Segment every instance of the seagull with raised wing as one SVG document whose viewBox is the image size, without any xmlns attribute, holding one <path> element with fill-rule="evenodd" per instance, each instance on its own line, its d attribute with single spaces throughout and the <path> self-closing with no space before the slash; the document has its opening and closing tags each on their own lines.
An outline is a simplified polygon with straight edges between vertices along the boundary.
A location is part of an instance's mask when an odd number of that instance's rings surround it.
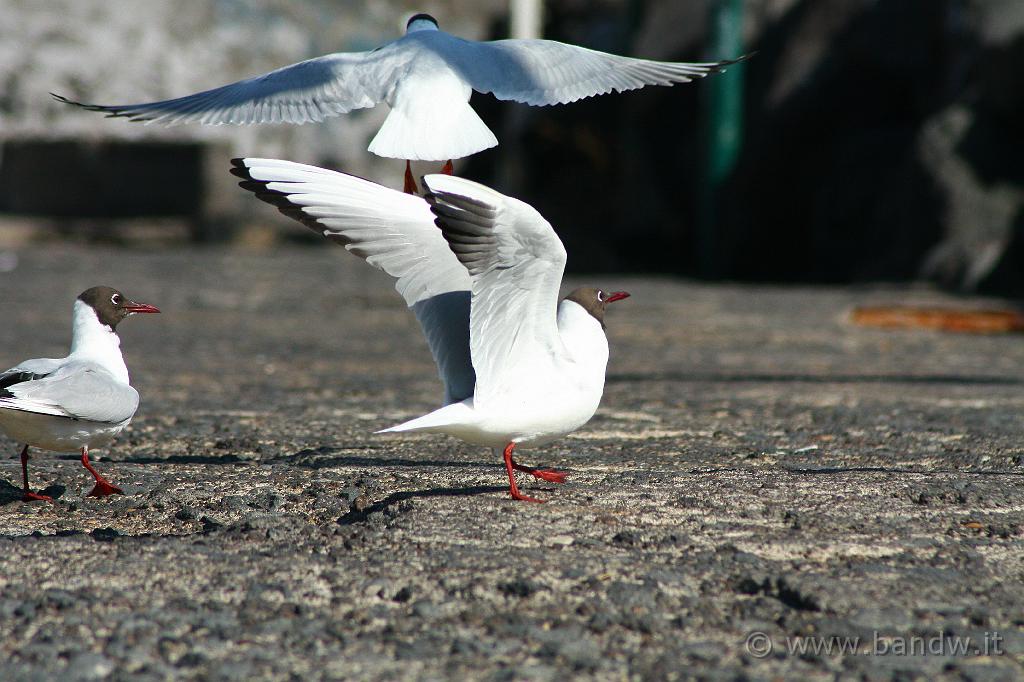
<svg viewBox="0 0 1024 682">
<path fill-rule="evenodd" d="M 129 375 L 120 350 L 120 340 L 115 330 L 119 322 L 132 314 L 161 312 L 153 305 L 132 301 L 116 289 L 98 285 L 87 290 L 76 299 L 73 310 L 73 331 L 71 351 L 67 357 L 56 359 L 45 358 L 28 360 L 0 373 L 0 430 L 24 445 L 21 454 L 24 501 L 52 501 L 51 497 L 31 492 L 28 480 L 29 446 L 59 452 L 80 451 L 82 465 L 94 476 L 95 484 L 89 495 L 100 497 L 123 492 L 112 485 L 91 465 L 88 454 L 90 448 L 104 445 L 125 428 L 137 410 L 140 395 L 129 383 Z"/>
<path fill-rule="evenodd" d="M 451 174 L 450 160 L 465 157 L 497 145 L 497 139 L 469 105 L 471 92 L 489 93 L 500 99 L 541 106 L 569 103 L 592 96 L 637 89 L 649 85 L 669 85 L 686 82 L 720 71 L 739 60 L 704 63 L 663 62 L 619 56 L 554 41 L 513 39 L 481 42 L 459 38 L 440 30 L 436 18 L 419 13 L 408 20 L 405 36 L 369 52 L 336 53 L 304 61 L 235 83 L 175 99 L 130 105 L 85 104 L 54 94 L 58 100 L 117 117 L 168 124 L 199 122 L 205 124 L 307 123 L 387 102 L 390 112 L 369 146 L 369 151 L 380 156 L 406 160 L 405 191 L 417 191 L 408 160 L 445 161 L 444 172 Z"/>
<path fill-rule="evenodd" d="M 514 475 L 517 469 L 549 482 L 565 482 L 562 472 L 519 465 L 512 456 L 515 448 L 546 444 L 583 426 L 594 415 L 602 395 L 609 349 L 603 326 L 606 307 L 630 294 L 589 288 L 577 289 L 559 301 L 559 291 L 566 259 L 565 249 L 549 223 L 530 205 L 472 181 L 444 174 L 424 176 L 425 198 L 400 193 L 357 177 L 288 161 L 247 158 L 234 160 L 233 173 L 244 179 L 239 185 L 395 278 L 396 288 L 419 319 L 445 387 L 444 407 L 383 431 L 387 433 L 414 431 L 446 434 L 502 451 L 513 500 L 541 501 L 521 494 Z"/>
</svg>

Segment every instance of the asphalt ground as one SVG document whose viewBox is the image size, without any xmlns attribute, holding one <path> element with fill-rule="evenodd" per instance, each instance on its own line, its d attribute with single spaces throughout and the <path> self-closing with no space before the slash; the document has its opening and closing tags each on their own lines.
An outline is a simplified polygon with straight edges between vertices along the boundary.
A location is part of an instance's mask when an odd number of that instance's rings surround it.
<svg viewBox="0 0 1024 682">
<path fill-rule="evenodd" d="M 522 453 L 520 461 L 568 470 L 566 485 L 520 479 L 525 492 L 548 500 L 544 505 L 511 502 L 503 468 L 489 451 L 440 436 L 377 436 L 373 431 L 437 407 L 442 391 L 419 328 L 386 278 L 334 246 L 247 254 L 215 249 L 127 249 L 45 245 L 6 254 L 0 278 L 0 365 L 67 353 L 72 299 L 89 285 L 110 284 L 164 312 L 130 319 L 119 326 L 125 357 L 143 401 L 133 423 L 114 443 L 93 453 L 96 466 L 127 494 L 103 499 L 83 498 L 93 483 L 74 455 L 36 452 L 30 467 L 32 486 L 56 496 L 55 504 L 20 502 L 19 445 L 0 437 L 0 679 L 661 679 L 1024 679 L 1024 345 L 1020 336 L 879 330 L 850 324 L 854 305 L 909 303 L 961 306 L 990 304 L 907 287 L 805 288 L 700 284 L 667 279 L 605 276 L 570 280 L 633 293 L 606 318 L 612 351 L 603 406 L 586 428 L 550 446 Z"/>
</svg>

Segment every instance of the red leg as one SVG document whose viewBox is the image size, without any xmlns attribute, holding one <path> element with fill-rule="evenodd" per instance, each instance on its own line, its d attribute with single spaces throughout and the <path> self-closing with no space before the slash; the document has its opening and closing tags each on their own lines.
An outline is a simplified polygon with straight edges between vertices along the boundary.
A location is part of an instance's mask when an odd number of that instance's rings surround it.
<svg viewBox="0 0 1024 682">
<path fill-rule="evenodd" d="M 123 494 L 122 490 L 111 484 L 97 471 L 91 466 L 88 456 L 88 447 L 82 447 L 81 461 L 83 465 L 95 478 L 95 483 L 94 487 L 87 496 L 101 497 L 116 494 Z"/>
<path fill-rule="evenodd" d="M 23 473 L 23 496 L 22 500 L 26 502 L 33 501 L 53 501 L 51 497 L 31 492 L 29 488 L 27 466 L 29 458 L 28 453 L 29 446 L 26 443 L 20 455 Z"/>
<path fill-rule="evenodd" d="M 441 173 L 449 175 L 453 175 L 453 165 L 451 160 L 447 160 L 442 168 Z"/>
<path fill-rule="evenodd" d="M 411 171 L 411 166 L 410 161 L 407 160 L 404 181 L 404 192 L 410 194 L 417 194 L 418 190 L 417 185 Z"/>
<path fill-rule="evenodd" d="M 549 482 L 558 483 L 564 483 L 567 477 L 566 473 L 551 469 L 543 469 L 521 465 L 513 460 L 512 465 L 515 470 L 531 474 L 535 477 Z"/>
<path fill-rule="evenodd" d="M 504 459 L 510 484 L 510 492 L 512 499 L 516 500 L 540 503 L 545 501 L 538 499 L 523 495 L 520 493 L 516 483 L 514 472 L 514 464 L 512 458 L 512 453 L 516 443 L 509 443 L 504 450 Z"/>
</svg>

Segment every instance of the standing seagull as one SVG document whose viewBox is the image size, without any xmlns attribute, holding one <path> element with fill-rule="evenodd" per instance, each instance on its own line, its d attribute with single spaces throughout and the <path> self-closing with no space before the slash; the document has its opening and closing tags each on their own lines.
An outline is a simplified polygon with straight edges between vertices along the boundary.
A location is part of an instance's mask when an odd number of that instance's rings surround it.
<svg viewBox="0 0 1024 682">
<path fill-rule="evenodd" d="M 74 303 L 71 353 L 62 359 L 30 359 L 0 374 L 0 428 L 12 438 L 25 444 L 21 452 L 24 501 L 53 501 L 50 497 L 31 492 L 28 481 L 28 451 L 30 446 L 55 451 L 81 451 L 81 463 L 95 477 L 95 485 L 89 495 L 98 497 L 122 493 L 93 468 L 88 457 L 89 448 L 106 444 L 129 423 L 138 406 L 139 394 L 129 383 L 129 376 L 120 349 L 120 341 L 114 329 L 119 322 L 134 313 L 160 313 L 155 306 L 130 300 L 117 290 L 104 286 L 96 286 L 81 293 Z"/>
<path fill-rule="evenodd" d="M 519 465 L 513 458 L 514 448 L 545 444 L 578 429 L 594 415 L 602 395 L 609 350 L 603 320 L 607 304 L 629 297 L 627 293 L 578 288 L 559 302 L 559 289 L 566 259 L 566 250 L 548 222 L 532 206 L 474 182 L 443 174 L 425 176 L 426 198 L 407 195 L 352 176 L 282 160 L 235 159 L 233 173 L 245 180 L 239 185 L 396 278 L 396 288 L 419 319 L 445 387 L 445 406 L 383 432 L 421 431 L 446 434 L 503 451 L 512 499 L 540 502 L 519 492 L 514 475 L 516 469 L 550 482 L 563 483 L 565 473 Z"/>
<path fill-rule="evenodd" d="M 497 145 L 497 139 L 468 104 L 472 91 L 493 94 L 496 98 L 540 106 L 569 103 L 592 96 L 637 89 L 647 85 L 668 85 L 690 81 L 720 71 L 739 60 L 704 63 L 662 62 L 618 56 L 550 40 L 503 40 L 482 42 L 466 40 L 441 31 L 435 18 L 419 13 L 408 20 L 405 36 L 369 52 L 336 53 L 300 62 L 268 73 L 210 90 L 170 100 L 130 105 L 88 105 L 53 94 L 57 100 L 130 120 L 170 124 L 196 122 L 206 124 L 307 123 L 387 102 L 391 110 L 369 147 L 369 151 L 380 156 L 406 160 L 405 192 L 417 191 L 408 160 L 446 161 L 443 172 L 451 174 L 451 159 L 461 158 Z"/>
</svg>

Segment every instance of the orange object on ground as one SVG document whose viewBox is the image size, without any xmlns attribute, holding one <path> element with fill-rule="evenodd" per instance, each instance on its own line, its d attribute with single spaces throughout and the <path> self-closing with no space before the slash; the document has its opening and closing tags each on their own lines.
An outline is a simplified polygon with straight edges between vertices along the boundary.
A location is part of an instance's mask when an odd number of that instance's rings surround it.
<svg viewBox="0 0 1024 682">
<path fill-rule="evenodd" d="M 859 325 L 892 328 L 919 328 L 953 332 L 978 333 L 1000 333 L 1024 331 L 1024 316 L 1021 312 L 1005 310 L 958 310 L 935 308 L 921 308 L 902 306 L 877 306 L 873 307 L 857 307 L 851 314 L 852 322 Z"/>
</svg>

